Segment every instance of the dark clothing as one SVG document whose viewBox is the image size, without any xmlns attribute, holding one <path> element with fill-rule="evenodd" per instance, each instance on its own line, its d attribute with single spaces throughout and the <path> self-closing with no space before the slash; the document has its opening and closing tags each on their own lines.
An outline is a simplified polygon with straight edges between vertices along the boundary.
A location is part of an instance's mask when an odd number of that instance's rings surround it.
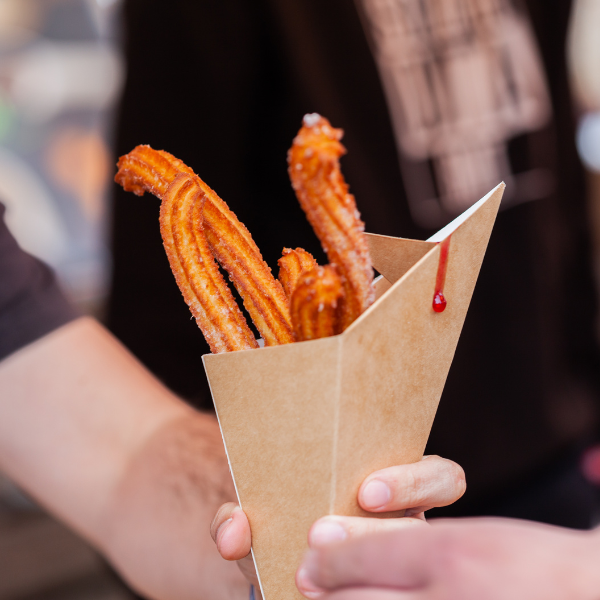
<svg viewBox="0 0 600 600">
<path fill-rule="evenodd" d="M 357 10 L 349 0 L 171 1 L 129 0 L 125 5 L 128 75 L 120 112 L 117 146 L 119 156 L 142 142 L 169 151 L 186 162 L 221 195 L 251 231 L 267 262 L 274 267 L 283 247 L 305 247 L 322 262 L 325 258 L 294 196 L 287 176 L 286 153 L 305 113 L 319 112 L 345 131 L 343 169 L 369 232 L 421 239 L 433 233 L 418 226 L 410 216 L 385 97 Z M 564 46 L 570 3 L 530 0 L 528 4 L 546 67 L 555 120 L 538 132 L 513 139 L 509 147 L 511 162 L 553 171 L 555 188 L 545 199 L 516 205 L 499 214 L 427 448 L 464 466 L 470 487 L 461 507 L 478 506 L 555 459 L 575 442 L 596 430 L 600 406 L 600 359 L 593 326 L 596 311 L 585 210 L 583 177 L 574 146 L 574 125 L 567 84 Z M 199 357 L 209 351 L 176 287 L 159 236 L 157 199 L 149 197 L 138 198 L 115 187 L 113 242 L 115 264 L 108 325 L 167 385 L 205 409 L 212 404 Z"/>
<path fill-rule="evenodd" d="M 5 207 L 0 204 L 0 360 L 24 346 L 60 327 L 76 317 L 77 313 L 64 297 L 50 268 L 37 259 L 23 251 L 9 231 L 4 221 Z"/>
</svg>

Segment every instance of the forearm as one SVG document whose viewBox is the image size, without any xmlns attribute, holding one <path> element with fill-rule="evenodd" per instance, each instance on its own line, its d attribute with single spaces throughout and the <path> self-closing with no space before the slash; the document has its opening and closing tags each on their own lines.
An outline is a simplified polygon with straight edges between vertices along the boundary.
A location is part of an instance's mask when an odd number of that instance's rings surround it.
<svg viewBox="0 0 600 600">
<path fill-rule="evenodd" d="M 98 528 L 97 522 L 128 460 L 147 439 L 167 422 L 191 410 L 178 401 L 162 386 L 113 338 L 91 319 L 79 319 L 28 346 L 0 363 L 0 467 L 36 498 L 88 537 L 95 539 Z"/>
<path fill-rule="evenodd" d="M 154 553 L 150 558 L 157 573 L 161 567 L 175 571 L 171 544 L 196 561 L 198 598 L 236 598 L 231 592 L 221 595 L 221 590 L 240 585 L 240 599 L 247 594 L 233 565 L 223 564 L 212 547 L 208 532 L 210 518 L 220 503 L 231 498 L 232 490 L 217 424 L 212 417 L 198 413 L 173 396 L 107 332 L 92 319 L 79 319 L 25 348 L 0 363 L 0 468 L 45 506 L 105 552 L 122 572 L 137 585 L 147 587 L 136 576 L 136 568 L 149 542 L 144 536 L 155 530 L 162 540 L 152 546 Z M 192 512 L 186 520 L 182 497 Z M 142 577 L 153 575 L 153 568 L 146 567 Z M 186 598 L 168 593 L 167 598 Z M 181 571 L 187 566 L 183 555 Z M 186 532 L 194 539 L 183 539 Z M 210 579 L 211 594 L 206 590 Z M 151 590 L 150 597 L 159 597 Z"/>
<path fill-rule="evenodd" d="M 103 539 L 107 554 L 116 565 L 127 564 L 127 578 L 146 596 L 152 591 L 165 598 L 248 599 L 248 586 L 235 564 L 222 560 L 210 537 L 209 524 L 220 503 L 236 497 L 228 469 L 218 425 L 213 417 L 195 414 L 171 422 L 153 435 L 134 458 L 116 490 L 113 503 L 107 513 Z M 169 562 L 164 561 L 165 552 L 169 554 Z M 178 569 L 173 569 L 172 564 L 183 565 Z M 196 594 L 188 596 L 190 589 Z"/>
</svg>

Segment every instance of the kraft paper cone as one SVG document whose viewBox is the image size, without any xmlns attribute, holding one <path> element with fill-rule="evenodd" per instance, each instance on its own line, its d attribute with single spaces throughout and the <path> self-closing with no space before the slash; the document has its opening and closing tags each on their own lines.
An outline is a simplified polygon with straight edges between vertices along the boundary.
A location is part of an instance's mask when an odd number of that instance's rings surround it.
<svg viewBox="0 0 600 600">
<path fill-rule="evenodd" d="M 418 461 L 422 456 L 471 298 L 505 186 L 501 184 L 427 242 L 372 235 L 368 235 L 374 266 L 383 276 L 377 283 L 378 300 L 341 335 L 314 341 L 203 357 L 239 501 L 250 521 L 253 540 L 253 554 L 265 600 L 289 600 L 302 598 L 295 586 L 295 572 L 307 547 L 307 534 L 313 522 L 326 514 L 367 515 L 357 506 L 357 492 L 364 478 L 377 469 Z M 432 307 L 443 241 L 451 235 L 443 293 L 448 303 L 444 312 L 436 313 Z"/>
</svg>

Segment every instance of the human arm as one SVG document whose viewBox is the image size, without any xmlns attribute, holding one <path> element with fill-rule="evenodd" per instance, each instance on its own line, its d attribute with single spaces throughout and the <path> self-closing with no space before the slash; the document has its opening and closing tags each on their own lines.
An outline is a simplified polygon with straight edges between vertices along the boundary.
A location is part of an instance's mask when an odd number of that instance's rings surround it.
<svg viewBox="0 0 600 600">
<path fill-rule="evenodd" d="M 479 600 L 564 600 L 596 600 L 600 595 L 600 531 L 578 531 L 521 521 L 489 518 L 432 521 L 432 527 L 376 534 L 312 550 L 301 567 L 314 587 L 325 591 L 318 596 L 322 600 Z"/>
<path fill-rule="evenodd" d="M 176 398 L 138 363 L 107 331 L 92 319 L 80 318 L 29 344 L 0 362 L 0 468 L 38 501 L 93 543 L 137 590 L 151 598 L 173 600 L 199 598 L 247 598 L 249 588 L 234 565 L 221 560 L 209 536 L 208 525 L 219 505 L 235 496 L 216 420 L 211 416 L 198 413 Z"/>
</svg>

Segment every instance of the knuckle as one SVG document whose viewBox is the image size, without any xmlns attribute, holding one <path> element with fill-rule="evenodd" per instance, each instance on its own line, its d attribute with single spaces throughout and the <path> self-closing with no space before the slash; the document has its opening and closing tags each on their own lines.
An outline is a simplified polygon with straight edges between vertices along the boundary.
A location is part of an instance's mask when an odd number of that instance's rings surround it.
<svg viewBox="0 0 600 600">
<path fill-rule="evenodd" d="M 423 460 L 430 461 L 430 462 L 433 461 L 445 460 L 440 457 L 440 456 L 436 454 L 431 454 L 433 455 L 427 455 L 423 456 Z"/>
</svg>

